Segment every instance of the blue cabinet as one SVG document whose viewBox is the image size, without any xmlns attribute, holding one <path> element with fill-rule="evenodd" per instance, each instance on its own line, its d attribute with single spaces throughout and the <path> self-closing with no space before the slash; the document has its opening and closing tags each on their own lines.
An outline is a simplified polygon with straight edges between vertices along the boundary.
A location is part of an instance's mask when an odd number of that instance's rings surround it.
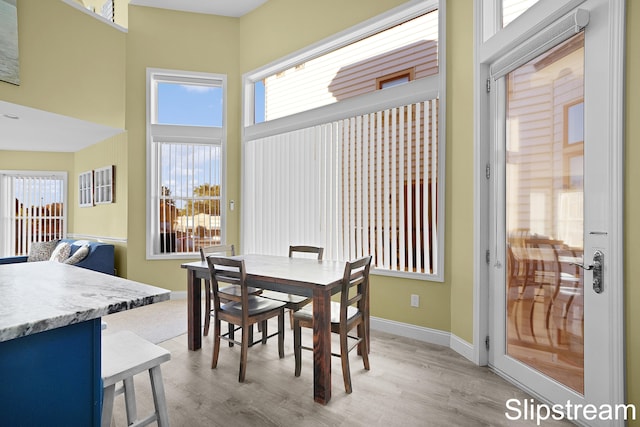
<svg viewBox="0 0 640 427">
<path fill-rule="evenodd" d="M 101 325 L 100 318 L 53 329 L 0 343 L 0 426 L 47 426 L 84 427 L 100 425 L 102 392 L 101 375 Z"/>
</svg>

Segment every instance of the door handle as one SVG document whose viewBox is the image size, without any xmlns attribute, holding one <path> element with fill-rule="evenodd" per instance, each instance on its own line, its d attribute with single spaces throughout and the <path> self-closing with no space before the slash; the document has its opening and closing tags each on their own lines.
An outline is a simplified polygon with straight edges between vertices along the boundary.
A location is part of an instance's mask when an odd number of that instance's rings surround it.
<svg viewBox="0 0 640 427">
<path fill-rule="evenodd" d="M 593 270 L 593 291 L 599 294 L 603 292 L 603 272 L 604 254 L 601 250 L 596 250 L 593 257 L 593 263 L 587 266 L 577 263 L 569 263 L 583 269 L 589 271 Z"/>
</svg>

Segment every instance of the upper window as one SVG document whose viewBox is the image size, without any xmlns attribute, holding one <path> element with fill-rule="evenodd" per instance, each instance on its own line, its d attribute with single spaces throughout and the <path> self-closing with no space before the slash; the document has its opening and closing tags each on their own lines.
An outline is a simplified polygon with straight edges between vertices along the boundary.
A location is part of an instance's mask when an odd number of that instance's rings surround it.
<svg viewBox="0 0 640 427">
<path fill-rule="evenodd" d="M 215 82 L 200 81 L 190 82 L 175 82 L 157 81 L 157 107 L 156 124 L 165 124 L 196 126 L 222 127 L 223 115 L 222 107 L 223 89 Z"/>
<path fill-rule="evenodd" d="M 438 9 L 396 25 L 365 38 L 316 57 L 292 65 L 287 69 L 279 70 L 256 81 L 254 86 L 255 102 L 255 114 L 254 123 L 276 119 L 330 104 L 380 89 L 379 81 L 400 72 L 404 78 L 387 79 L 387 84 L 397 84 L 438 74 Z"/>
<path fill-rule="evenodd" d="M 438 41 L 444 35 L 444 15 L 438 10 L 439 2 L 431 0 L 402 7 L 282 61 L 245 75 L 245 91 L 255 93 L 256 105 L 245 104 L 242 241 L 243 251 L 283 255 L 290 244 L 306 244 L 325 247 L 325 258 L 344 260 L 373 255 L 373 273 L 436 280 L 443 278 L 443 205 L 440 198 L 443 193 L 444 115 L 445 63 Z M 247 117 L 254 111 L 256 124 Z"/>
<path fill-rule="evenodd" d="M 502 10 L 501 14 L 502 18 L 502 27 L 506 27 L 508 25 L 514 20 L 528 9 L 538 2 L 538 0 L 502 0 Z"/>
<path fill-rule="evenodd" d="M 148 162 L 150 174 L 148 178 L 148 200 L 147 253 L 149 258 L 193 257 L 200 247 L 219 244 L 224 241 L 223 179 L 224 175 L 225 103 L 226 77 L 219 75 L 158 70 L 148 70 Z"/>
<path fill-rule="evenodd" d="M 28 255 L 31 243 L 61 239 L 66 236 L 66 227 L 67 211 L 65 207 L 67 200 L 67 172 L 0 171 L 0 235 L 4 236 L 0 241 L 0 256 L 13 256 Z"/>
</svg>

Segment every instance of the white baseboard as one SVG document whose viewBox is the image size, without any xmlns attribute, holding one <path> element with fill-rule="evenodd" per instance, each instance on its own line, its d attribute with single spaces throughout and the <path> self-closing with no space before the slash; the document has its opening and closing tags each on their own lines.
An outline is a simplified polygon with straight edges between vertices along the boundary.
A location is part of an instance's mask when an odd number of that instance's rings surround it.
<svg viewBox="0 0 640 427">
<path fill-rule="evenodd" d="M 474 348 L 472 344 L 464 340 L 457 336 L 452 334 L 450 344 L 450 348 L 470 361 L 476 363 L 474 359 Z"/>
<path fill-rule="evenodd" d="M 473 362 L 473 345 L 450 333 L 428 328 L 385 319 L 375 317 L 371 317 L 370 322 L 371 329 L 380 331 L 433 344 L 445 346 L 450 348 L 469 360 Z"/>
</svg>

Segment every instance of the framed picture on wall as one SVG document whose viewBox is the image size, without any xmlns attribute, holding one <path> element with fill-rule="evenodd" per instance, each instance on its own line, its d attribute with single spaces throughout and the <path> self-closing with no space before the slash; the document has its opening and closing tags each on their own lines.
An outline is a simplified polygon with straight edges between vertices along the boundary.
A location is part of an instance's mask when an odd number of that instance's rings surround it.
<svg viewBox="0 0 640 427">
<path fill-rule="evenodd" d="M 93 178 L 94 176 L 93 171 L 88 171 L 79 174 L 78 180 L 78 184 L 79 196 L 78 198 L 80 207 L 88 207 L 93 206 Z"/>
<path fill-rule="evenodd" d="M 115 166 L 113 165 L 94 170 L 94 190 L 95 204 L 106 204 L 114 202 L 114 188 Z"/>
</svg>

